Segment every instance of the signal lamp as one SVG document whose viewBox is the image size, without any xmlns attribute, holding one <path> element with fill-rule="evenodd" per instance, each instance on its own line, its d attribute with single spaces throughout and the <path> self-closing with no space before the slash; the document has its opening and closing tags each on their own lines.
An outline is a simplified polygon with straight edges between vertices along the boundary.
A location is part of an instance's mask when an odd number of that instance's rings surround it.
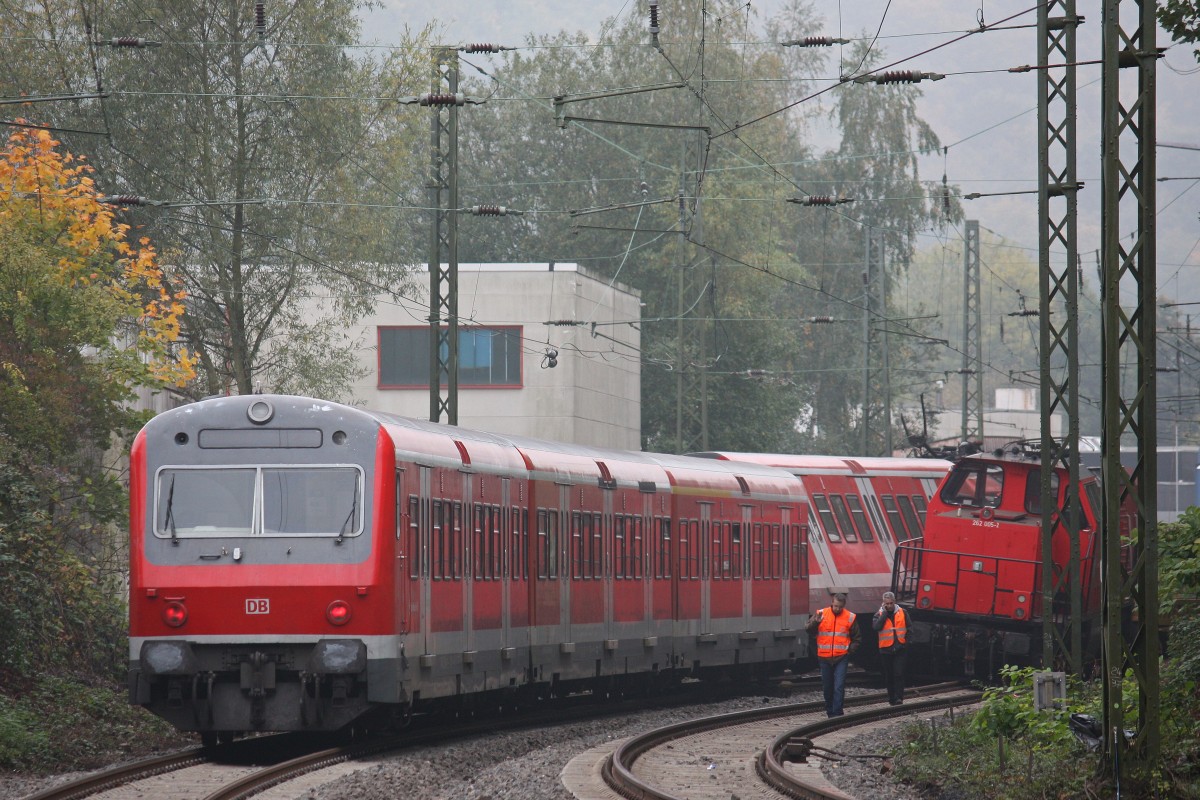
<svg viewBox="0 0 1200 800">
<path fill-rule="evenodd" d="M 345 601 L 337 600 L 331 603 L 327 609 L 326 615 L 329 622 L 334 625 L 340 626 L 348 623 L 352 615 L 350 606 Z"/>
<path fill-rule="evenodd" d="M 163 621 L 169 626 L 174 628 L 178 628 L 184 625 L 188 617 L 188 611 L 182 602 L 177 601 L 173 601 L 166 604 L 163 609 L 162 614 Z"/>
</svg>

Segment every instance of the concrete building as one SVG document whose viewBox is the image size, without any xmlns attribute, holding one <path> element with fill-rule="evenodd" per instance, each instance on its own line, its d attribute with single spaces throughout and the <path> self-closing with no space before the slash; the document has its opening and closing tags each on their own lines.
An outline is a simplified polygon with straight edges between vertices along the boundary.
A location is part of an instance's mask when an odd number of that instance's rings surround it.
<svg viewBox="0 0 1200 800">
<path fill-rule="evenodd" d="M 575 264 L 460 264 L 458 272 L 459 362 L 458 425 L 465 427 L 572 443 L 632 450 L 640 450 L 640 295 L 635 289 L 602 278 Z M 351 401 L 376 410 L 429 419 L 429 302 L 426 295 L 397 303 L 389 297 L 380 297 L 375 312 L 347 334 L 360 344 L 359 355 L 367 375 L 350 388 Z M 418 278 L 427 294 L 429 280 Z"/>
</svg>

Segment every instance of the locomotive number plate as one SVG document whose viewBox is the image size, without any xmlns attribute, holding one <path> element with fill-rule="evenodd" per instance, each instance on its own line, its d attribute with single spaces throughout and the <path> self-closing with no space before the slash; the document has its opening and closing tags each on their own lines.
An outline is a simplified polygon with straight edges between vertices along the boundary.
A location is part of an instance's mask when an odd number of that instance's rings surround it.
<svg viewBox="0 0 1200 800">
<path fill-rule="evenodd" d="M 989 520 L 975 519 L 971 522 L 974 527 L 994 528 L 1000 528 L 1000 522 L 996 520 Z"/>
<path fill-rule="evenodd" d="M 270 614 L 269 603 L 269 599 L 264 598 L 260 599 L 252 599 L 248 598 L 245 602 L 245 610 L 247 614 Z"/>
</svg>

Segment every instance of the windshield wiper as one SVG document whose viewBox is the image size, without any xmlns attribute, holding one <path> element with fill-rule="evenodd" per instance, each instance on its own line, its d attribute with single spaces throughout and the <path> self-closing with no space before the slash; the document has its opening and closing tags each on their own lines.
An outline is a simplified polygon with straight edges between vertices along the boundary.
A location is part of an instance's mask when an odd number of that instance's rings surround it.
<svg viewBox="0 0 1200 800">
<path fill-rule="evenodd" d="M 176 475 L 172 474 L 171 482 L 169 487 L 164 524 L 168 526 L 171 534 L 171 541 L 174 546 L 178 546 L 179 542 L 176 531 L 176 526 L 173 514 L 173 497 Z"/>
<path fill-rule="evenodd" d="M 354 482 L 352 502 L 350 511 L 342 525 L 334 543 L 339 545 L 343 543 L 344 537 L 347 530 L 355 516 L 357 509 L 358 494 L 357 483 L 357 475 Z"/>
</svg>

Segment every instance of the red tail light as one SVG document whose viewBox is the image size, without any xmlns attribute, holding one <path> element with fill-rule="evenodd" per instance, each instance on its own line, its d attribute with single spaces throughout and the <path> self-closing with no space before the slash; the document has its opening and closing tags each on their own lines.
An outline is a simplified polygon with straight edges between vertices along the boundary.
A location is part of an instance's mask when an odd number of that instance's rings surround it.
<svg viewBox="0 0 1200 800">
<path fill-rule="evenodd" d="M 327 609 L 327 618 L 330 623 L 334 625 L 344 625 L 351 619 L 351 608 L 345 601 L 338 600 L 331 603 Z"/>
<path fill-rule="evenodd" d="M 188 611 L 182 602 L 177 601 L 173 601 L 166 604 L 163 609 L 162 616 L 163 620 L 168 626 L 176 628 L 181 627 L 187 621 Z"/>
</svg>

